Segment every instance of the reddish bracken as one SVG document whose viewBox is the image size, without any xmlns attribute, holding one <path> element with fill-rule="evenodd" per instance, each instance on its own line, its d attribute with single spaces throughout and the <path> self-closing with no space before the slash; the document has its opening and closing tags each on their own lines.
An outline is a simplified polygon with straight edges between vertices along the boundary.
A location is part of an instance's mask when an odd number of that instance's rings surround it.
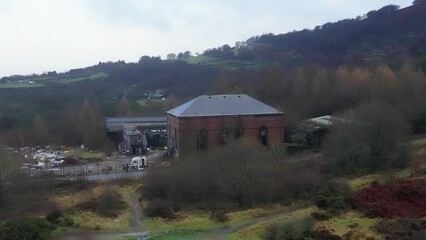
<svg viewBox="0 0 426 240">
<path fill-rule="evenodd" d="M 354 205 L 358 210 L 365 211 L 366 217 L 375 217 L 392 218 L 396 217 L 413 218 L 421 218 L 426 216 L 426 179 L 414 179 L 416 180 L 397 181 L 393 186 L 386 186 L 378 184 L 363 189 L 355 194 L 353 198 Z"/>
</svg>

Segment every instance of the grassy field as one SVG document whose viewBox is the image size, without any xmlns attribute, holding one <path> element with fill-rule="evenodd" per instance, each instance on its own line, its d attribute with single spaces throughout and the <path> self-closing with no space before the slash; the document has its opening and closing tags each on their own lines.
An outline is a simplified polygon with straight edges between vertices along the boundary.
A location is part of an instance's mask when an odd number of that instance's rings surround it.
<svg viewBox="0 0 426 240">
<path fill-rule="evenodd" d="M 258 61 L 247 61 L 231 60 L 227 60 L 219 59 L 207 56 L 202 55 L 200 56 L 193 56 L 187 59 L 187 63 L 192 64 L 207 65 L 225 69 L 230 70 L 246 69 L 248 70 L 253 69 L 257 69 L 266 67 L 271 66 L 272 62 Z"/>
<path fill-rule="evenodd" d="M 199 55 L 201 56 L 192 56 L 187 59 L 187 63 L 192 64 L 209 64 L 209 63 L 217 61 L 217 59 L 215 58 L 203 55 Z"/>
<path fill-rule="evenodd" d="M 87 80 L 91 80 L 103 78 L 108 77 L 109 75 L 108 73 L 100 72 L 99 72 L 86 77 L 69 78 L 59 79 L 59 82 L 62 83 L 69 83 L 81 81 Z"/>
<path fill-rule="evenodd" d="M 7 89 L 16 88 L 35 88 L 44 87 L 45 85 L 41 83 L 25 83 L 11 82 L 9 83 L 0 83 L 0 88 L 9 88 Z"/>
<path fill-rule="evenodd" d="M 10 89 L 15 88 L 38 88 L 43 87 L 47 84 L 56 82 L 59 83 L 69 83 L 87 80 L 101 79 L 109 76 L 109 73 L 99 72 L 85 77 L 67 78 L 49 77 L 30 79 L 26 80 L 26 82 L 16 82 L 4 83 L 0 83 L 0 88 L 6 88 Z M 33 83 L 28 83 L 28 81 L 33 81 Z"/>
</svg>

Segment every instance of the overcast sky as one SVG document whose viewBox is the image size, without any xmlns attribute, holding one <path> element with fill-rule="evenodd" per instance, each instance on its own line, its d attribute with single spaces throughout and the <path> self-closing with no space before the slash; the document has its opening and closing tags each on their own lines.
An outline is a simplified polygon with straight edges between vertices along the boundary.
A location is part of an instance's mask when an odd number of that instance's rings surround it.
<svg viewBox="0 0 426 240">
<path fill-rule="evenodd" d="M 401 7 L 411 6 L 412 0 L 307 0 L 302 1 L 286 0 L 0 0 L 0 77 L 16 74 L 29 74 L 55 70 L 61 72 L 74 68 L 84 67 L 97 64 L 99 62 L 123 60 L 127 62 L 137 62 L 142 55 L 165 57 L 169 53 L 176 53 L 188 50 L 194 53 L 201 53 L 206 49 L 228 44 L 232 46 L 238 41 L 245 40 L 252 36 L 268 33 L 278 34 L 306 28 L 311 29 L 318 25 L 347 18 L 353 18 L 392 3 Z"/>
</svg>

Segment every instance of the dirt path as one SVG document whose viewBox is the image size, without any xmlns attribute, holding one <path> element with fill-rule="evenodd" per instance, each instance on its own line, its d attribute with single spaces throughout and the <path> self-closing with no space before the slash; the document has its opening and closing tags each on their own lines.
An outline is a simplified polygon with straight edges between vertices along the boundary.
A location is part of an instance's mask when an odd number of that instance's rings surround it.
<svg viewBox="0 0 426 240">
<path fill-rule="evenodd" d="M 131 205 L 130 207 L 132 214 L 132 218 L 131 218 L 129 223 L 131 228 L 136 229 L 140 229 L 138 230 L 144 229 L 143 222 L 143 214 L 140 204 L 136 195 L 134 192 L 130 192 L 128 197 Z"/>
<path fill-rule="evenodd" d="M 249 222 L 233 224 L 228 226 L 211 231 L 211 234 L 208 234 L 208 236 L 204 236 L 199 238 L 195 238 L 198 240 L 217 240 L 226 239 L 227 235 L 236 232 L 240 230 L 262 222 L 274 220 L 285 216 L 294 212 L 301 210 L 305 208 L 301 208 L 297 209 L 294 209 L 289 211 L 285 211 L 280 213 L 275 214 L 257 218 L 247 221 Z"/>
</svg>

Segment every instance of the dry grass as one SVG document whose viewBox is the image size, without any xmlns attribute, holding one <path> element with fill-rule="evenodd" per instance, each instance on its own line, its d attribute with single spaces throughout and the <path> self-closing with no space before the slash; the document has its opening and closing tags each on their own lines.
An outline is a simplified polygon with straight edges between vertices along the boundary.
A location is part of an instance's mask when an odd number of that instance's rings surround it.
<svg viewBox="0 0 426 240">
<path fill-rule="evenodd" d="M 316 228 L 324 227 L 332 232 L 337 235 L 342 236 L 352 230 L 352 231 L 357 232 L 366 236 L 374 237 L 377 240 L 384 239 L 384 237 L 376 232 L 372 227 L 377 224 L 380 219 L 370 219 L 364 217 L 358 213 L 352 211 L 337 217 L 335 217 L 327 221 L 317 223 Z"/>
<path fill-rule="evenodd" d="M 108 218 L 100 216 L 90 211 L 77 211 L 70 217 L 74 220 L 75 224 L 81 228 L 88 229 L 96 229 L 98 228 L 102 230 L 130 230 L 129 224 L 129 220 L 131 217 L 131 213 L 127 211 L 120 214 L 114 218 Z"/>
<path fill-rule="evenodd" d="M 130 186 L 109 185 L 106 182 L 105 184 L 97 186 L 91 189 L 76 191 L 66 191 L 59 195 L 54 196 L 53 199 L 56 202 L 60 209 L 70 210 L 70 217 L 74 220 L 75 224 L 81 228 L 88 229 L 93 229 L 98 228 L 104 230 L 130 230 L 129 223 L 131 216 L 130 211 L 123 211 L 119 213 L 117 217 L 112 218 L 104 217 L 90 211 L 75 210 L 75 206 L 84 202 L 90 201 L 92 199 L 98 197 L 108 188 L 113 189 L 118 192 L 119 192 L 123 199 L 129 207 L 128 192 L 134 190 Z"/>
<path fill-rule="evenodd" d="M 197 231 L 208 230 L 224 226 L 224 224 L 217 223 L 210 219 L 210 214 L 206 212 L 196 211 L 188 211 L 186 212 L 182 211 L 177 214 L 177 218 L 170 220 L 165 219 L 157 217 L 145 219 L 145 225 L 149 230 L 154 231 L 167 231 L 184 230 Z"/>
<path fill-rule="evenodd" d="M 312 206 L 313 207 L 308 207 L 303 209 L 297 210 L 290 213 L 281 217 L 272 219 L 273 220 L 267 220 L 260 223 L 254 224 L 229 235 L 227 238 L 231 240 L 236 239 L 262 239 L 263 234 L 265 233 L 265 229 L 269 226 L 275 224 L 282 223 L 288 221 L 293 221 L 297 219 L 301 219 L 310 216 L 312 212 L 317 210 L 317 208 Z"/>
</svg>

